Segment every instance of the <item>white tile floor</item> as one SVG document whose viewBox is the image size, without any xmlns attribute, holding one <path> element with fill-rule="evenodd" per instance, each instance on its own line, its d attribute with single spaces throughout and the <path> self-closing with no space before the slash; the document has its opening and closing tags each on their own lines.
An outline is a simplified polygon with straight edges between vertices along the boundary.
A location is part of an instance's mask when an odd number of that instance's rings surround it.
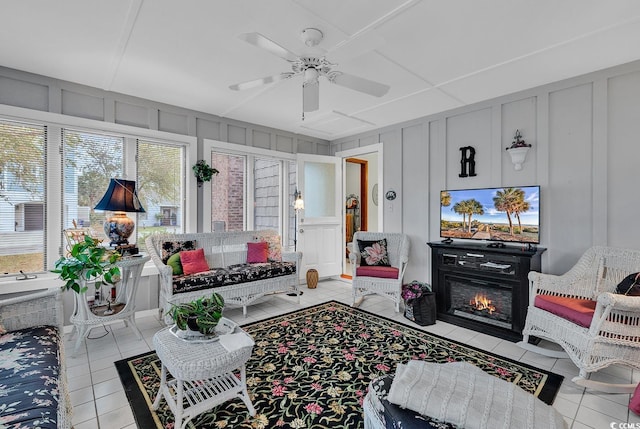
<svg viewBox="0 0 640 429">
<path fill-rule="evenodd" d="M 73 421 L 75 429 L 101 429 L 136 428 L 135 421 L 113 363 L 118 360 L 151 350 L 153 334 L 163 326 L 157 318 L 157 312 L 146 311 L 135 320 L 143 335 L 143 340 L 137 340 L 132 331 L 119 322 L 107 326 L 108 333 L 101 327 L 95 328 L 89 336 L 102 338 L 88 340 L 86 344 L 75 357 L 67 356 L 68 378 L 74 410 Z M 568 428 L 578 429 L 591 428 L 601 429 L 621 426 L 611 424 L 626 422 L 640 424 L 640 417 L 628 411 L 629 395 L 590 393 L 572 383 L 570 378 L 577 374 L 577 368 L 567 359 L 553 359 L 526 352 L 510 342 L 439 321 L 434 325 L 423 328 L 424 330 L 520 361 L 564 375 L 565 379 L 553 405 L 565 418 Z M 283 295 L 276 295 L 248 308 L 248 317 L 243 319 L 241 309 L 225 309 L 225 316 L 241 324 L 259 320 L 298 309 L 296 298 Z M 301 299 L 301 306 L 305 307 L 332 300 L 351 304 L 350 283 L 334 280 L 319 282 L 317 289 L 303 288 L 304 294 Z M 370 296 L 363 301 L 361 308 L 401 322 L 407 322 L 402 315 L 394 313 L 391 302 L 380 297 Z M 624 382 L 640 381 L 640 372 L 621 367 L 611 367 L 597 374 L 598 379 L 618 379 Z M 66 349 L 69 353 L 73 346 L 66 335 Z"/>
</svg>

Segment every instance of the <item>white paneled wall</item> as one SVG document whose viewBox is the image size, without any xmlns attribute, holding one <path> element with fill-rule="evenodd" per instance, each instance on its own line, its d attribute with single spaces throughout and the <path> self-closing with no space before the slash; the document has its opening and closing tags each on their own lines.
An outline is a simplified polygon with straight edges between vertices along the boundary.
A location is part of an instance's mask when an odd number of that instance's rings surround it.
<svg viewBox="0 0 640 429">
<path fill-rule="evenodd" d="M 640 209 L 640 192 L 637 187 L 640 155 L 639 137 L 640 119 L 640 61 L 544 86 L 331 142 L 331 153 L 380 141 L 384 144 L 385 189 L 394 188 L 399 197 L 393 204 L 385 201 L 384 212 L 385 231 L 408 233 L 412 239 L 412 254 L 406 279 L 430 280 L 430 262 L 424 249 L 424 242 L 439 240 L 439 192 L 443 189 L 533 185 L 541 185 L 541 246 L 548 248 L 543 257 L 543 272 L 562 273 L 572 266 L 590 245 L 640 248 L 640 234 L 635 227 Z M 533 145 L 521 170 L 516 172 L 506 150 L 518 128 L 525 141 Z M 460 147 L 471 146 L 475 149 L 476 177 L 460 178 Z"/>
</svg>

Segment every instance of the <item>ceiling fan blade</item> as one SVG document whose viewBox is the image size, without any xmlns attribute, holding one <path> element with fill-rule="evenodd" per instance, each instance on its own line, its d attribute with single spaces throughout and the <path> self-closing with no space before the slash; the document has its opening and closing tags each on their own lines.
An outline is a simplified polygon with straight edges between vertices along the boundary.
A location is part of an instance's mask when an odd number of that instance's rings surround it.
<svg viewBox="0 0 640 429">
<path fill-rule="evenodd" d="M 382 97 L 389 91 L 390 87 L 387 85 L 352 75 L 340 72 L 332 72 L 327 76 L 329 81 L 338 85 L 342 86 L 377 97 Z"/>
<path fill-rule="evenodd" d="M 241 39 L 255 46 L 265 50 L 288 61 L 294 61 L 299 57 L 293 53 L 275 42 L 271 40 L 259 33 L 245 33 L 238 36 Z"/>
<path fill-rule="evenodd" d="M 292 72 L 285 72 L 277 75 L 270 76 L 258 79 L 236 84 L 228 86 L 230 89 L 238 91 L 239 90 L 244 90 L 284 80 L 290 78 L 296 74 Z"/>
<path fill-rule="evenodd" d="M 319 83 L 317 79 L 315 81 L 307 82 L 303 84 L 303 112 L 310 112 L 315 111 L 319 109 Z"/>
</svg>

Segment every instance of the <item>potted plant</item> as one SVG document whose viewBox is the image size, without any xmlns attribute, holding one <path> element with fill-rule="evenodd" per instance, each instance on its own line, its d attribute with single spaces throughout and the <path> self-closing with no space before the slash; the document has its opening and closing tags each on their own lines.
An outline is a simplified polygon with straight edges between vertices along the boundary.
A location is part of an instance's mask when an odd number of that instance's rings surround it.
<svg viewBox="0 0 640 429">
<path fill-rule="evenodd" d="M 211 180 L 213 175 L 217 174 L 220 172 L 214 168 L 209 166 L 205 160 L 199 160 L 192 168 L 194 172 L 195 177 L 197 178 L 198 186 L 201 187 L 203 182 L 207 182 Z"/>
<path fill-rule="evenodd" d="M 512 146 L 506 148 L 511 158 L 514 165 L 514 170 L 521 170 L 527 154 L 532 145 L 527 143 L 523 139 L 522 141 L 522 136 L 518 129 L 514 136 L 514 140 L 511 145 Z"/>
<path fill-rule="evenodd" d="M 71 289 L 78 293 L 86 292 L 88 282 L 95 281 L 96 289 L 105 284 L 113 284 L 119 280 L 120 270 L 115 264 L 122 256 L 114 250 L 109 249 L 101 245 L 101 240 L 86 235 L 83 240 L 73 245 L 71 250 L 69 256 L 64 256 L 55 262 L 55 269 L 50 271 L 58 274 L 61 279 L 65 281 L 63 289 L 67 290 Z"/>
<path fill-rule="evenodd" d="M 210 335 L 215 333 L 215 329 L 222 316 L 222 311 L 224 307 L 224 300 L 222 296 L 215 292 L 209 297 L 202 297 L 190 302 L 174 305 L 169 312 L 170 317 L 173 319 L 178 329 L 185 331 L 187 330 L 196 331 L 203 335 Z"/>
</svg>

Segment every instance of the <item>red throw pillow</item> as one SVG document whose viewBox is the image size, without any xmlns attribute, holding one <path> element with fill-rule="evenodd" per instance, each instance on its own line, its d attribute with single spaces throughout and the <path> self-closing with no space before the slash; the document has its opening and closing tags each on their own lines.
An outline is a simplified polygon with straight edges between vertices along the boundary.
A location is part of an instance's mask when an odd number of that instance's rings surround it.
<svg viewBox="0 0 640 429">
<path fill-rule="evenodd" d="M 248 242 L 247 245 L 247 263 L 266 263 L 268 256 L 268 248 L 269 244 L 266 242 Z"/>
<path fill-rule="evenodd" d="M 186 275 L 207 271 L 210 270 L 202 248 L 190 251 L 180 251 L 180 259 L 183 269 L 183 273 Z"/>
</svg>

